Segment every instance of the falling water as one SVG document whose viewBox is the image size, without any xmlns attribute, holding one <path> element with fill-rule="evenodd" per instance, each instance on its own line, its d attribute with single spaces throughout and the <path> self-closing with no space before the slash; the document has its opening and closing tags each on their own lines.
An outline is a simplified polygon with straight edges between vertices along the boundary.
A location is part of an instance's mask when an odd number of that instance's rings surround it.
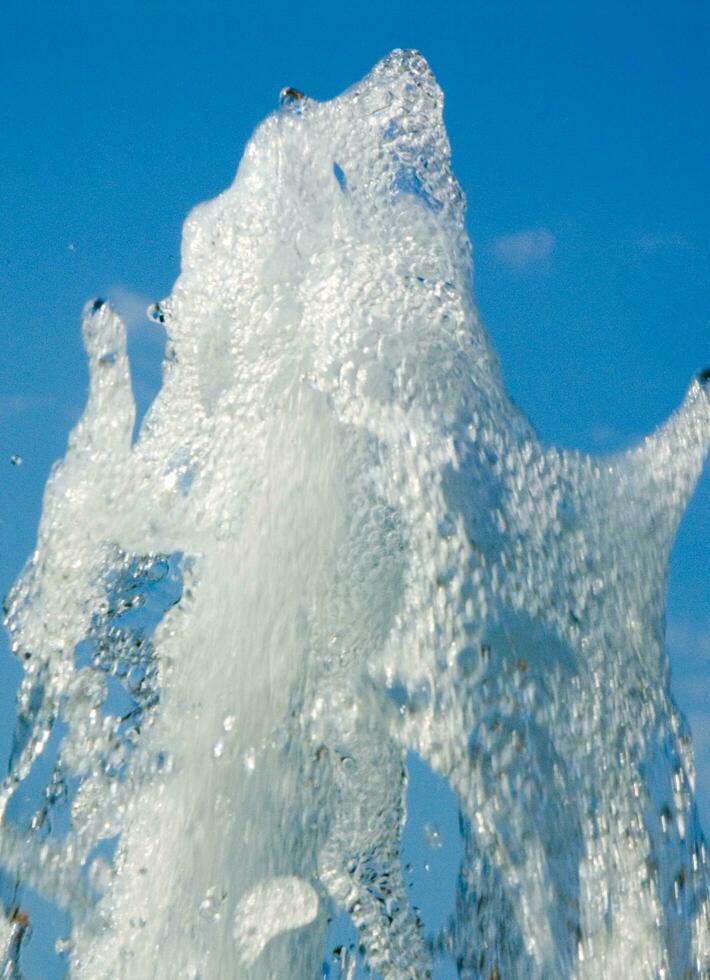
<svg viewBox="0 0 710 980">
<path fill-rule="evenodd" d="M 10 771 L 0 791 L 6 977 L 18 976 L 32 924 L 21 896 L 36 896 L 59 922 L 61 956 L 75 980 L 277 980 L 352 977 L 366 969 L 388 978 L 464 977 L 488 980 L 710 977 L 710 920 L 705 846 L 695 813 L 691 740 L 669 693 L 663 622 L 666 570 L 673 535 L 701 469 L 710 434 L 709 379 L 696 378 L 676 415 L 634 451 L 602 460 L 544 446 L 504 392 L 497 362 L 474 308 L 463 194 L 451 170 L 440 90 L 421 54 L 396 50 L 342 97 L 320 104 L 291 88 L 248 144 L 233 186 L 185 221 L 181 272 L 171 296 L 151 309 L 169 334 L 162 388 L 134 439 L 134 411 L 123 323 L 100 299 L 88 305 L 82 323 L 91 379 L 87 407 L 47 485 L 36 548 L 5 604 L 12 647 L 23 666 Z M 458 807 L 460 865 L 450 914 L 432 928 L 411 903 L 403 855 L 408 777 L 418 769 Z M 422 831 L 433 856 L 442 843 L 441 812 Z M 352 947 L 329 948 L 338 915 L 352 932 Z"/>
</svg>

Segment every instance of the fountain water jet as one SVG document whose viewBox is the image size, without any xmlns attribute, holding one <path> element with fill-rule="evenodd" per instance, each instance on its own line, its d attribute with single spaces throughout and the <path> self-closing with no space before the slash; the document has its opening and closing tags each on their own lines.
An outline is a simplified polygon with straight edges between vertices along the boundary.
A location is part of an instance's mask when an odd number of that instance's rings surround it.
<svg viewBox="0 0 710 980">
<path fill-rule="evenodd" d="M 708 376 L 696 378 L 677 414 L 633 452 L 603 460 L 543 446 L 503 389 L 496 359 L 475 312 L 462 193 L 451 171 L 440 90 L 421 54 L 396 50 L 344 96 L 320 105 L 291 88 L 249 143 L 232 188 L 192 212 L 184 227 L 181 274 L 170 297 L 152 311 L 169 332 L 163 386 L 133 443 L 134 409 L 122 322 L 101 300 L 86 307 L 83 325 L 91 378 L 88 406 L 47 486 L 37 547 L 6 603 L 13 650 L 25 661 L 11 771 L 3 786 L 0 861 L 6 872 L 72 912 L 68 954 L 74 978 L 310 978 L 320 975 L 328 905 L 348 911 L 372 968 L 389 978 L 427 978 L 446 951 L 464 978 L 709 977 L 710 945 L 706 853 L 693 802 L 693 765 L 688 734 L 670 696 L 662 619 L 669 548 L 710 442 Z M 437 937 L 430 937 L 409 904 L 400 861 L 408 752 L 415 752 L 455 791 L 461 812 L 464 844 L 455 915 Z M 13 816 L 12 800 L 53 751 L 46 789 L 28 826 Z M 23 921 L 8 907 L 6 961 L 9 971 L 22 946 Z"/>
</svg>

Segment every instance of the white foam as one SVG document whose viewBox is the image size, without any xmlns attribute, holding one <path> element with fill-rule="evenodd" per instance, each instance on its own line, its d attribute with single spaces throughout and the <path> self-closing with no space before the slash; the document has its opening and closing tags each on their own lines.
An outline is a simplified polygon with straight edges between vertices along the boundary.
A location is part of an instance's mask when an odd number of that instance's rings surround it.
<svg viewBox="0 0 710 980">
<path fill-rule="evenodd" d="M 242 962 L 247 966 L 253 965 L 269 941 L 281 933 L 305 926 L 313 922 L 318 913 L 318 896 L 309 883 L 292 876 L 278 876 L 260 883 L 239 901 L 235 918 L 235 935 L 241 951 Z"/>
</svg>

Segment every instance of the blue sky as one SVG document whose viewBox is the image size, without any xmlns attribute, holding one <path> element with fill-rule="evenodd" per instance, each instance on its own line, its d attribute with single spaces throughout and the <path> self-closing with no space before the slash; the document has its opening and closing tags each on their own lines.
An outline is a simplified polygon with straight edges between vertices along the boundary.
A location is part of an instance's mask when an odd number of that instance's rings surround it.
<svg viewBox="0 0 710 980">
<path fill-rule="evenodd" d="M 80 308 L 91 295 L 109 295 L 130 319 L 137 394 L 144 409 L 159 380 L 160 337 L 139 310 L 168 293 L 178 272 L 180 229 L 189 208 L 230 184 L 249 133 L 276 104 L 279 88 L 293 84 L 319 100 L 336 96 L 395 46 L 417 47 L 427 56 L 444 90 L 455 169 L 468 195 L 478 304 L 501 358 L 508 389 L 547 440 L 598 452 L 625 447 L 652 429 L 678 405 L 694 371 L 710 364 L 710 213 L 706 182 L 710 167 L 710 6 L 705 2 L 483 2 L 296 2 L 105 0 L 4 0 L 0 14 L 0 426 L 0 593 L 6 591 L 33 545 L 45 479 L 83 405 L 87 380 L 79 329 Z M 710 471 L 706 470 L 674 551 L 668 617 L 675 690 L 695 732 L 703 823 L 710 830 Z M 0 661 L 5 715 L 17 672 L 4 652 Z"/>
</svg>

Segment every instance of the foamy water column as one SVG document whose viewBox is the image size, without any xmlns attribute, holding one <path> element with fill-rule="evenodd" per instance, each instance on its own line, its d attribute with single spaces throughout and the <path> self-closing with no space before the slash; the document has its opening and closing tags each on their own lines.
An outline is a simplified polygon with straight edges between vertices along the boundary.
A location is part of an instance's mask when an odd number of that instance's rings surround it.
<svg viewBox="0 0 710 980">
<path fill-rule="evenodd" d="M 88 405 L 47 485 L 37 547 L 7 602 L 7 624 L 24 671 L 10 774 L 2 787 L 1 863 L 7 879 L 22 884 L 6 902 L 6 976 L 12 976 L 27 927 L 21 888 L 32 888 L 72 916 L 64 953 L 76 980 L 283 980 L 321 977 L 327 918 L 337 908 L 350 914 L 371 968 L 387 979 L 435 977 L 443 956 L 468 980 L 710 977 L 707 856 L 693 801 L 693 762 L 688 732 L 670 697 L 663 625 L 666 568 L 675 530 L 701 469 L 710 436 L 710 384 L 700 376 L 670 421 L 633 452 L 604 460 L 544 447 L 503 390 L 498 365 L 475 311 L 462 191 L 452 173 L 440 91 L 422 55 L 396 50 L 342 97 L 322 105 L 291 91 L 250 140 L 233 186 L 189 215 L 183 235 L 182 271 L 171 296 L 154 308 L 169 337 L 162 389 L 133 441 L 134 410 L 122 322 L 105 303 L 89 303 L 82 323 L 91 376 Z M 454 913 L 446 928 L 433 935 L 410 906 L 400 860 L 409 753 L 416 753 L 453 789 L 460 809 L 464 846 Z M 41 788 L 32 819 L 22 818 L 17 793 L 33 779 Z"/>
</svg>

